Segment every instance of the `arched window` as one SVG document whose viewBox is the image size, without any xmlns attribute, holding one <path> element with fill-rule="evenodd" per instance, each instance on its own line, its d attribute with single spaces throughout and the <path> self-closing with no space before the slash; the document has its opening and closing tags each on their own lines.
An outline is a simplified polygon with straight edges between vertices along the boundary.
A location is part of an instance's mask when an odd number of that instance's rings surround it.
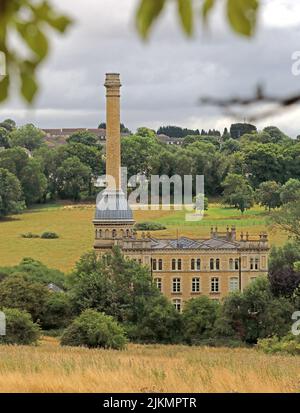
<svg viewBox="0 0 300 413">
<path fill-rule="evenodd" d="M 210 270 L 214 270 L 214 260 L 212 257 L 210 260 Z"/>
<path fill-rule="evenodd" d="M 109 237 L 109 231 L 107 228 L 105 231 L 105 238 L 108 239 Z"/>
<path fill-rule="evenodd" d="M 99 238 L 102 238 L 102 229 L 100 229 L 99 232 Z"/>
<path fill-rule="evenodd" d="M 201 268 L 201 259 L 199 258 L 197 258 L 196 263 L 196 269 L 199 271 Z"/>
<path fill-rule="evenodd" d="M 152 264 L 152 268 L 154 271 L 157 270 L 157 260 L 155 259 L 153 259 Z"/>
<path fill-rule="evenodd" d="M 126 232 L 126 237 L 129 237 L 129 229 L 127 229 Z"/>
<path fill-rule="evenodd" d="M 163 267 L 163 263 L 162 259 L 159 259 L 158 262 L 158 270 L 162 271 Z"/>
<path fill-rule="evenodd" d="M 177 264 L 177 269 L 180 270 L 182 269 L 182 260 L 180 259 L 178 259 Z"/>
<path fill-rule="evenodd" d="M 234 262 L 232 258 L 230 258 L 229 261 L 229 269 L 232 270 L 234 269 Z"/>
<path fill-rule="evenodd" d="M 172 270 L 175 271 L 176 269 L 176 259 L 172 259 Z"/>
<path fill-rule="evenodd" d="M 220 270 L 220 260 L 218 257 L 216 260 L 216 270 Z"/>
<path fill-rule="evenodd" d="M 239 268 L 239 259 L 237 259 L 239 258 L 235 259 L 235 270 L 238 270 Z"/>
<path fill-rule="evenodd" d="M 191 259 L 191 270 L 195 270 L 195 259 Z"/>
<path fill-rule="evenodd" d="M 117 232 L 116 229 L 113 229 L 112 232 L 112 238 L 115 238 L 117 236 Z"/>
<path fill-rule="evenodd" d="M 259 265 L 260 261 L 259 258 L 256 258 L 255 261 L 255 270 L 258 270 L 259 269 Z"/>
</svg>

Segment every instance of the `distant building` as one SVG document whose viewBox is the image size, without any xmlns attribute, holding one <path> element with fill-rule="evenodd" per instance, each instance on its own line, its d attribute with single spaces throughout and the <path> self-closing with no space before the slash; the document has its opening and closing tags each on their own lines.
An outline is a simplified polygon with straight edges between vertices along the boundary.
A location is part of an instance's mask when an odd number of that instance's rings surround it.
<svg viewBox="0 0 300 413">
<path fill-rule="evenodd" d="M 248 233 L 237 236 L 235 227 L 227 228 L 225 232 L 219 232 L 217 228 L 211 228 L 210 236 L 206 239 L 192 239 L 184 236 L 177 239 L 165 239 L 153 237 L 150 233 L 142 233 L 139 238 L 134 228 L 135 223 L 131 209 L 121 188 L 120 175 L 121 156 L 120 151 L 120 80 L 118 74 L 107 74 L 105 84 L 107 92 L 107 132 L 108 138 L 106 148 L 106 174 L 115 178 L 116 188 L 109 184 L 98 201 L 95 216 L 93 222 L 95 230 L 95 251 L 101 255 L 110 251 L 113 246 L 118 246 L 126 257 L 149 267 L 156 284 L 163 294 L 171 300 L 179 312 L 182 308 L 184 303 L 191 298 L 205 295 L 218 300 L 232 291 L 243 290 L 251 281 L 260 276 L 267 274 L 269 246 L 267 234 L 262 233 L 256 238 L 250 237 Z M 115 206 L 113 210 L 105 208 L 111 200 Z M 168 142 L 170 138 L 165 136 L 160 138 Z"/>
<path fill-rule="evenodd" d="M 41 129 L 45 134 L 44 140 L 46 144 L 50 147 L 54 147 L 66 144 L 67 139 L 74 133 L 80 131 L 87 131 L 95 134 L 99 139 L 99 144 L 106 145 L 106 129 L 84 128 L 67 128 L 57 129 L 53 128 L 51 129 Z M 156 136 L 160 141 L 160 142 L 171 145 L 182 145 L 184 140 L 181 138 L 173 138 L 163 134 L 161 134 Z M 125 133 L 121 133 L 121 137 L 129 136 L 129 134 Z"/>
<path fill-rule="evenodd" d="M 47 287 L 49 291 L 59 293 L 57 292 L 62 293 L 65 291 L 63 289 L 59 287 L 55 284 L 53 283 L 49 283 L 47 286 Z"/>
</svg>

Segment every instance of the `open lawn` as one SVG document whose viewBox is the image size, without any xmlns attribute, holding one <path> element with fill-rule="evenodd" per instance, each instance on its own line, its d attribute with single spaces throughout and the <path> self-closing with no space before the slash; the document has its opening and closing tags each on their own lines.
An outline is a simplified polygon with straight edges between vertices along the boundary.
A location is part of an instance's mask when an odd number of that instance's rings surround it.
<svg viewBox="0 0 300 413">
<path fill-rule="evenodd" d="M 45 338 L 41 344 L 35 347 L 23 346 L 0 346 L 0 392 L 185 392 L 189 393 L 198 392 L 300 392 L 300 357 L 273 355 L 266 355 L 254 349 L 233 349 L 177 346 L 141 345 L 129 345 L 128 349 L 120 352 L 109 350 L 92 350 L 81 348 L 60 347 L 54 338 Z"/>
<path fill-rule="evenodd" d="M 92 248 L 94 235 L 92 222 L 94 211 L 94 205 L 85 205 L 65 206 L 55 204 L 29 210 L 24 213 L 0 221 L 0 266 L 13 265 L 19 263 L 23 257 L 31 257 L 41 261 L 47 265 L 65 271 L 70 271 L 81 255 Z M 210 226 L 217 225 L 220 231 L 224 231 L 227 225 L 236 225 L 238 235 L 242 231 L 257 235 L 260 231 L 267 231 L 266 222 L 268 215 L 264 209 L 256 207 L 247 212 L 242 216 L 240 212 L 231 208 L 225 208 L 217 204 L 211 204 L 202 221 L 193 222 L 185 221 L 185 211 L 134 211 L 136 221 L 157 221 L 167 226 L 167 230 L 154 232 L 153 236 L 166 237 L 176 237 L 178 232 L 178 236 L 187 236 L 195 238 L 209 238 Z M 52 240 L 40 239 L 26 239 L 21 237 L 22 233 L 30 232 L 40 234 L 46 231 L 52 231 L 58 233 L 61 238 Z M 279 233 L 270 233 L 271 244 L 281 244 L 287 239 L 286 235 Z"/>
</svg>

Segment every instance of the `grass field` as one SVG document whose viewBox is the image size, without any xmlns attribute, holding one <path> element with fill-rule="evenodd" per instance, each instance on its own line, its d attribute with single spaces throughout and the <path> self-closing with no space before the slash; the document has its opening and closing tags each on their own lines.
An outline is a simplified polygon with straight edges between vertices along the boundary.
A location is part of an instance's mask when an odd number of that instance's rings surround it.
<svg viewBox="0 0 300 413">
<path fill-rule="evenodd" d="M 18 264 L 23 257 L 31 257 L 41 261 L 51 267 L 58 268 L 64 271 L 70 271 L 81 255 L 92 248 L 94 235 L 92 222 L 94 211 L 94 205 L 66 206 L 53 204 L 49 206 L 31 209 L 22 214 L 0 221 L 0 266 Z M 267 214 L 264 209 L 256 207 L 246 212 L 243 217 L 236 209 L 222 207 L 217 204 L 211 204 L 203 220 L 195 222 L 185 222 L 185 211 L 135 211 L 134 216 L 137 221 L 157 221 L 167 226 L 167 230 L 154 232 L 153 236 L 166 237 L 176 237 L 178 232 L 178 236 L 188 236 L 196 238 L 208 238 L 211 225 L 217 225 L 220 231 L 224 231 L 227 225 L 236 225 L 238 234 L 241 230 L 256 235 L 260 232 L 267 230 L 266 224 Z M 33 239 L 25 239 L 21 237 L 22 233 L 30 232 L 40 234 L 45 231 L 53 231 L 59 234 L 60 238 L 55 240 Z M 271 244 L 282 244 L 286 239 L 286 235 L 279 233 L 269 233 Z"/>
<path fill-rule="evenodd" d="M 60 347 L 54 338 L 46 338 L 41 345 L 35 347 L 0 346 L 0 392 L 185 392 L 189 393 L 198 392 L 300 392 L 300 358 L 291 356 L 266 355 L 254 349 L 217 349 L 201 347 L 129 345 L 127 350 L 120 352 L 109 350 L 91 350 L 80 348 Z"/>
</svg>

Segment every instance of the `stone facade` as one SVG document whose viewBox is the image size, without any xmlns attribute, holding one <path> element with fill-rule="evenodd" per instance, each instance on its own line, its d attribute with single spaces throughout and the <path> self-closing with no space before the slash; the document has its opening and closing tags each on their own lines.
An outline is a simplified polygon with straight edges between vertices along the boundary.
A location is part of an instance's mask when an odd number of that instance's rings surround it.
<svg viewBox="0 0 300 413">
<path fill-rule="evenodd" d="M 108 181 L 106 189 L 97 201 L 97 207 L 94 221 L 95 233 L 94 249 L 100 254 L 107 252 L 114 246 L 119 246 L 126 258 L 133 259 L 150 268 L 154 280 L 158 288 L 173 302 L 177 309 L 181 310 L 185 302 L 191 298 L 203 295 L 219 300 L 224 297 L 231 291 L 242 290 L 255 278 L 267 274 L 269 245 L 267 235 L 263 232 L 257 238 L 250 237 L 248 233 L 237 236 L 235 227 L 227 228 L 225 232 L 219 232 L 217 228 L 211 228 L 210 236 L 206 239 L 192 239 L 184 237 L 173 239 L 154 238 L 149 232 L 138 235 L 134 229 L 134 222 L 131 211 L 120 185 L 120 134 L 118 125 L 120 124 L 120 80 L 118 74 L 108 74 L 105 83 L 107 90 L 107 174 L 113 176 L 117 183 L 117 187 L 113 188 Z M 107 210 L 105 206 L 110 198 L 116 199 L 115 208 Z"/>
</svg>

